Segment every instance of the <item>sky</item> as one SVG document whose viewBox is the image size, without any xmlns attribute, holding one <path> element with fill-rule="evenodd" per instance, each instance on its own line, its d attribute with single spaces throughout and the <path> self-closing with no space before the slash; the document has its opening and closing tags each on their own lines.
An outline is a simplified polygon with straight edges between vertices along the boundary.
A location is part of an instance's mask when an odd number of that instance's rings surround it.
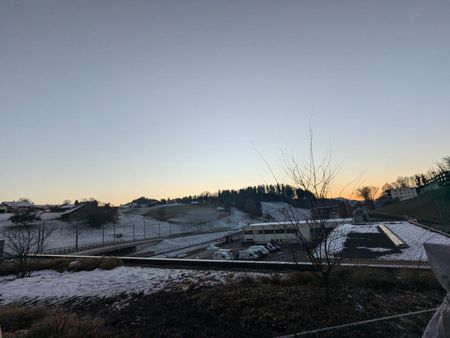
<svg viewBox="0 0 450 338">
<path fill-rule="evenodd" d="M 307 157 L 310 121 L 312 125 L 315 155 L 318 159 L 330 151 L 335 164 L 340 167 L 333 194 L 360 175 L 364 184 L 379 186 L 398 177 L 424 172 L 450 152 L 450 1 L 262 1 L 199 1 L 1 0 L 0 6 L 0 201 L 28 198 L 37 203 L 52 203 L 92 197 L 104 202 L 124 203 L 140 196 L 166 198 L 275 182 L 265 160 L 280 182 L 290 183 L 282 169 L 282 153 L 286 151 L 300 161 Z"/>
</svg>

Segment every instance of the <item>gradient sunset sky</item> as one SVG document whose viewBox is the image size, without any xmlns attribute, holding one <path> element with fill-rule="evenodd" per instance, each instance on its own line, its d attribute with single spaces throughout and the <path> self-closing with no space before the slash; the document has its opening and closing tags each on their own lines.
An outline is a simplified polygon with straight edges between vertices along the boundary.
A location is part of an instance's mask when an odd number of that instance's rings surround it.
<svg viewBox="0 0 450 338">
<path fill-rule="evenodd" d="M 317 157 L 321 157 L 330 147 L 335 161 L 341 168 L 335 190 L 363 173 L 363 184 L 380 186 L 387 181 L 425 171 L 450 151 L 450 1 L 444 1 L 132 1 L 1 0 L 0 6 L 0 201 L 27 197 L 38 203 L 52 203 L 93 197 L 105 202 L 123 203 L 140 196 L 165 198 L 274 182 L 270 172 L 257 151 L 268 161 L 281 181 L 288 183 L 281 170 L 281 149 L 291 152 L 301 161 L 305 156 L 308 146 L 308 121 L 312 120 Z"/>
</svg>

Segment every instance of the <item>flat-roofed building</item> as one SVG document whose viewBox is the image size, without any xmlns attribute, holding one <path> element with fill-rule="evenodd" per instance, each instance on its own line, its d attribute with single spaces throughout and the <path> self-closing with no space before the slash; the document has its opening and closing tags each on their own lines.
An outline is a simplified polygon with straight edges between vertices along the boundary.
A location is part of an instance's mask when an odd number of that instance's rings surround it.
<svg viewBox="0 0 450 338">
<path fill-rule="evenodd" d="M 386 192 L 390 197 L 392 199 L 397 199 L 401 201 L 410 199 L 418 197 L 417 196 L 417 192 L 416 188 L 412 188 L 402 187 L 403 188 L 391 189 L 386 191 Z"/>
<path fill-rule="evenodd" d="M 318 224 L 311 221 L 300 221 L 298 222 L 273 222 L 249 224 L 249 225 L 243 227 L 244 235 L 244 241 L 247 242 L 262 243 L 275 241 L 276 242 L 292 242 L 299 239 L 298 233 L 309 242 L 314 236 L 314 232 L 319 228 Z M 351 223 L 353 219 L 334 218 L 336 219 L 328 219 L 324 221 L 325 227 L 333 228 L 344 223 Z"/>
</svg>

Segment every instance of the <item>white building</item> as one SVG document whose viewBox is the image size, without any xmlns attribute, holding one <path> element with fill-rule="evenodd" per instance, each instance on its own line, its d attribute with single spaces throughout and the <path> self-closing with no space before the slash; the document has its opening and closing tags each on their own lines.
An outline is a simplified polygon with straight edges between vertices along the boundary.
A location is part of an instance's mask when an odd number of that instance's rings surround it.
<svg viewBox="0 0 450 338">
<path fill-rule="evenodd" d="M 298 239 L 297 231 L 300 231 L 301 235 L 308 241 L 312 239 L 314 233 L 314 229 L 317 225 L 310 221 L 300 221 L 295 223 L 291 222 L 272 222 L 251 224 L 243 227 L 244 235 L 244 242 L 264 243 L 273 241 L 278 242 L 287 242 L 294 241 Z M 351 219 L 329 219 L 324 221 L 325 223 L 325 227 L 337 227 L 339 224 L 348 223 L 352 221 Z"/>
<path fill-rule="evenodd" d="M 411 188 L 401 187 L 403 188 L 391 189 L 387 191 L 391 199 L 397 199 L 401 201 L 411 199 L 417 197 L 417 192 L 416 188 Z"/>
</svg>

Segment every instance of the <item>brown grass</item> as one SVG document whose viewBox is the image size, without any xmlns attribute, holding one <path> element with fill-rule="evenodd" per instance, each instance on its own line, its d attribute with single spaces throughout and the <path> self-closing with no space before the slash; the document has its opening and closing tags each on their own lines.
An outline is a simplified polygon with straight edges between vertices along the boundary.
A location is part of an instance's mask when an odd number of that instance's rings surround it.
<svg viewBox="0 0 450 338">
<path fill-rule="evenodd" d="M 44 308 L 28 308 L 21 306 L 4 306 L 0 308 L 0 323 L 5 337 L 41 338 L 58 337 L 74 338 L 79 337 L 107 337 L 103 321 L 86 317 L 80 317 L 79 315 L 59 310 L 54 311 Z"/>
<path fill-rule="evenodd" d="M 32 259 L 30 262 L 30 268 L 32 271 L 36 271 L 49 269 L 54 270 L 61 272 L 65 271 L 69 265 L 70 261 L 69 259 L 59 258 L 54 259 Z M 8 261 L 4 261 L 0 263 L 0 275 L 6 275 L 15 274 L 19 271 L 17 265 L 13 262 Z"/>
<path fill-rule="evenodd" d="M 98 268 L 106 270 L 111 270 L 119 266 L 123 265 L 123 263 L 120 259 L 116 258 L 104 258 L 98 257 L 100 258 L 84 258 L 74 261 L 70 263 L 67 269 L 69 271 L 90 271 Z"/>
</svg>

